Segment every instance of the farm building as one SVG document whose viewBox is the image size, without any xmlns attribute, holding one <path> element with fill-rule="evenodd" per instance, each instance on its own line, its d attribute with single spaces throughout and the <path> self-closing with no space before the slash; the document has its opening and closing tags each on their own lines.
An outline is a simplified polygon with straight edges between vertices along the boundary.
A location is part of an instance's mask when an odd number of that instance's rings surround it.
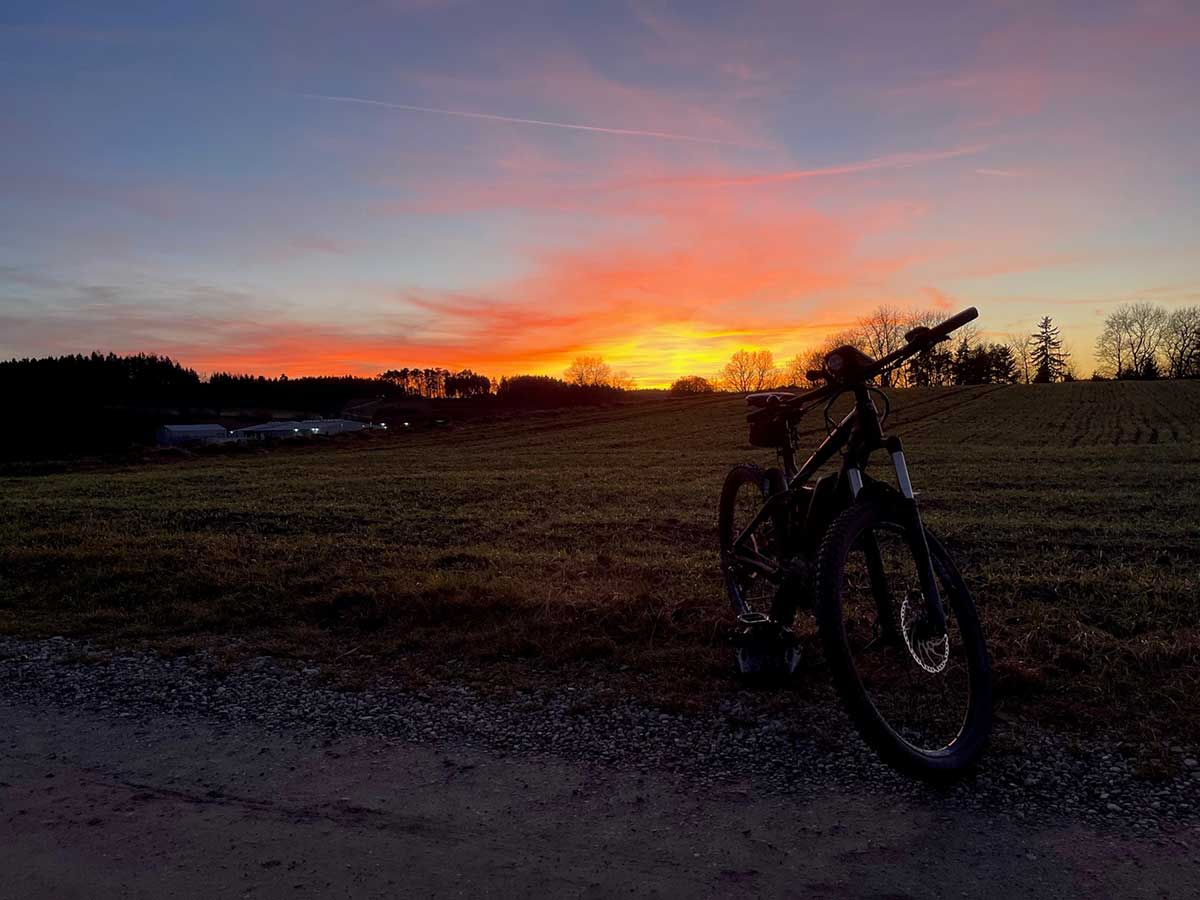
<svg viewBox="0 0 1200 900">
<path fill-rule="evenodd" d="M 378 427 L 368 423 L 344 419 L 321 419 L 319 420 L 308 420 L 298 423 L 302 434 L 307 428 L 310 433 L 321 434 L 336 434 L 349 431 L 358 431 Z"/>
<path fill-rule="evenodd" d="M 300 432 L 300 422 L 288 420 L 286 421 L 274 421 L 236 429 L 231 433 L 234 438 L 240 440 L 262 440 L 270 438 L 278 439 L 297 436 Z"/>
<path fill-rule="evenodd" d="M 168 446 L 182 446 L 223 442 L 230 439 L 230 433 L 224 426 L 217 424 L 195 424 L 177 425 L 173 424 L 160 427 L 155 435 L 159 445 Z"/>
<path fill-rule="evenodd" d="M 322 436 L 382 427 L 368 423 L 344 419 L 316 419 L 297 421 L 293 420 L 269 422 L 237 429 L 231 434 L 236 440 L 247 440 L 277 439 L 304 436 Z"/>
</svg>

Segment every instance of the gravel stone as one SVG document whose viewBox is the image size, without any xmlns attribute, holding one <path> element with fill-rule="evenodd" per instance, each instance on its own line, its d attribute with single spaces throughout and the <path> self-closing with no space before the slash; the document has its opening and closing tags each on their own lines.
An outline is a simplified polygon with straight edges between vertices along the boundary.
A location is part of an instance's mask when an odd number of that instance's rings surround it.
<svg viewBox="0 0 1200 900">
<path fill-rule="evenodd" d="M 243 722 L 327 745 L 342 737 L 370 736 L 399 741 L 419 741 L 442 749 L 465 745 L 497 753 L 555 757 L 678 774 L 682 790 L 736 790 L 748 780 L 779 793 L 803 795 L 832 784 L 878 797 L 922 802 L 934 813 L 965 809 L 1025 823 L 1059 821 L 1068 816 L 1102 830 L 1135 829 L 1168 837 L 1200 823 L 1200 771 L 1194 754 L 1184 758 L 1182 771 L 1165 780 L 1139 780 L 1137 762 L 1114 742 L 1073 743 L 1032 725 L 997 722 L 994 743 L 973 775 L 951 786 L 932 787 L 889 770 L 864 746 L 839 707 L 789 695 L 784 705 L 775 691 L 733 689 L 714 710 L 686 715 L 665 712 L 576 676 L 570 683 L 494 696 L 454 682 L 416 688 L 381 676 L 357 693 L 329 687 L 314 665 L 259 657 L 231 670 L 208 652 L 170 659 L 146 652 L 108 653 L 88 643 L 60 637 L 41 641 L 0 637 L 0 683 L 5 701 L 91 710 L 137 719 L 166 715 L 236 728 Z"/>
</svg>

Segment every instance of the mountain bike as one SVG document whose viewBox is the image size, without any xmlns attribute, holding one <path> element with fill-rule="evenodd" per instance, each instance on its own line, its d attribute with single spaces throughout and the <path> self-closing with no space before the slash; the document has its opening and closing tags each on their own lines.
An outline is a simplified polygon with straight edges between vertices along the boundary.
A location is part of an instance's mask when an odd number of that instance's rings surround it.
<svg viewBox="0 0 1200 900">
<path fill-rule="evenodd" d="M 814 616 L 837 692 L 863 738 L 887 763 L 903 771 L 930 779 L 955 777 L 970 769 L 984 751 L 992 721 L 991 668 L 973 597 L 945 546 L 924 526 L 900 439 L 883 433 L 891 402 L 875 381 L 978 316 L 972 307 L 932 328 L 920 327 L 907 332 L 903 347 L 877 360 L 847 344 L 826 355 L 822 370 L 808 373 L 809 380 L 822 385 L 805 393 L 774 391 L 748 395 L 751 444 L 776 449 L 781 465 L 763 469 L 753 463 L 734 466 L 724 482 L 719 505 L 721 564 L 726 591 L 740 624 L 738 658 L 742 671 L 770 669 L 794 670 L 798 654 L 791 627 L 801 611 Z M 803 464 L 797 465 L 798 426 L 803 417 L 823 403 L 827 436 Z M 890 457 L 896 485 L 875 479 L 868 467 L 871 455 L 881 449 Z M 854 407 L 837 423 L 829 416 L 836 399 L 850 394 Z M 813 478 L 839 452 L 842 460 L 837 471 Z"/>
</svg>

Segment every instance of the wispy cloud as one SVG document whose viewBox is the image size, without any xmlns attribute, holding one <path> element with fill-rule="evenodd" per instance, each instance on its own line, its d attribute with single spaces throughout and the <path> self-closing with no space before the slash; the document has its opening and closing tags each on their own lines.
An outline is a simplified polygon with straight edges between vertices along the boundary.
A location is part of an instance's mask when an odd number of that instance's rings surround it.
<svg viewBox="0 0 1200 900">
<path fill-rule="evenodd" d="M 745 187 L 857 174 L 875 171 L 904 169 L 975 154 L 987 149 L 986 145 L 978 144 L 943 150 L 894 154 L 846 164 L 761 173 L 741 174 L 704 174 L 662 178 L 627 185 L 643 187 L 651 184 L 696 187 Z"/>
<path fill-rule="evenodd" d="M 673 208 L 694 203 L 699 195 L 738 194 L 738 189 L 787 184 L 914 168 L 979 153 L 987 149 L 985 145 L 969 145 L 940 150 L 903 153 L 820 167 L 769 170 L 728 166 L 709 170 L 673 171 L 672 163 L 631 155 L 611 157 L 593 172 L 570 172 L 568 178 L 544 171 L 549 164 L 539 158 L 534 164 L 484 172 L 480 177 L 413 178 L 401 200 L 389 200 L 375 207 L 381 214 L 402 215 L 416 212 L 441 214 L 500 209 L 603 212 L 623 218 L 638 214 L 656 219 L 668 205 Z M 906 203 L 889 210 L 894 216 L 901 209 L 907 217 L 918 204 Z"/>
<path fill-rule="evenodd" d="M 374 106 L 397 110 L 463 118 L 564 129 L 621 136 L 631 136 L 716 145 L 749 147 L 751 144 L 714 138 L 663 131 L 619 128 L 527 118 L 505 116 L 496 114 L 401 104 L 356 97 L 303 93 L 299 95 L 309 99 Z"/>
</svg>

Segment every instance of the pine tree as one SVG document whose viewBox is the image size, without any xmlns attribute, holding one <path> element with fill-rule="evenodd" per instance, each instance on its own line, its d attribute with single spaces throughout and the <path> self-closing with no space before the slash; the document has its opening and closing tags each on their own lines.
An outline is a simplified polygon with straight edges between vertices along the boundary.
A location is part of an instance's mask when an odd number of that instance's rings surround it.
<svg viewBox="0 0 1200 900">
<path fill-rule="evenodd" d="M 1063 350 L 1058 328 L 1052 325 L 1051 317 L 1045 315 L 1038 325 L 1038 331 L 1032 335 L 1032 348 L 1031 359 L 1036 373 L 1034 381 L 1040 383 L 1062 380 L 1067 370 L 1066 362 L 1068 354 Z"/>
</svg>

